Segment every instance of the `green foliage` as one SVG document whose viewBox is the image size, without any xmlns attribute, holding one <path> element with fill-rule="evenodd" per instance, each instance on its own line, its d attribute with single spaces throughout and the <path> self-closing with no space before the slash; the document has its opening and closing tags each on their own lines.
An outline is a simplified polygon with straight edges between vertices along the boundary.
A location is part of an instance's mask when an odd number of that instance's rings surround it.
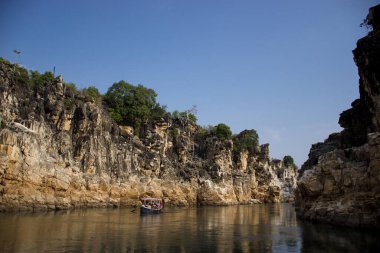
<svg viewBox="0 0 380 253">
<path fill-rule="evenodd" d="M 293 156 L 288 155 L 284 156 L 283 161 L 283 162 L 286 167 L 291 166 L 295 165 L 294 164 L 294 159 L 291 157 Z"/>
<path fill-rule="evenodd" d="M 256 131 L 257 130 L 252 129 L 250 130 L 245 130 L 240 133 L 236 136 L 234 138 L 234 147 L 235 151 L 240 152 L 243 150 L 246 150 L 252 153 L 254 152 L 255 148 L 259 143 L 259 137 Z"/>
<path fill-rule="evenodd" d="M 54 76 L 52 72 L 48 71 L 43 74 L 41 74 L 37 71 L 30 71 L 30 72 L 25 68 L 18 64 L 13 64 L 9 62 L 9 61 L 2 58 L 0 58 L 0 62 L 9 65 L 14 71 L 17 82 L 22 85 L 25 85 L 25 88 L 32 88 L 37 89 L 46 86 L 46 85 L 54 82 Z"/>
<path fill-rule="evenodd" d="M 80 91 L 81 95 L 83 96 L 86 101 L 93 101 L 98 103 L 101 102 L 102 98 L 102 97 L 97 88 L 93 86 L 89 86 L 88 88 L 85 88 Z"/>
<path fill-rule="evenodd" d="M 174 139 L 178 137 L 179 133 L 177 128 L 174 128 L 170 129 L 168 133 L 169 135 L 169 137 L 174 138 Z"/>
<path fill-rule="evenodd" d="M 201 143 L 209 137 L 216 137 L 220 140 L 228 140 L 232 138 L 232 134 L 231 130 L 229 126 L 223 123 L 221 123 L 215 126 L 210 125 L 201 127 L 198 127 L 197 130 L 194 135 L 194 140 L 199 143 Z"/>
<path fill-rule="evenodd" d="M 121 115 L 116 109 L 112 108 L 108 108 L 108 111 L 111 118 L 117 122 L 122 122 L 123 119 Z"/>
<path fill-rule="evenodd" d="M 14 72 L 14 74 L 18 82 L 24 85 L 28 85 L 29 79 L 29 73 L 27 69 L 18 64 L 13 64 L 7 60 L 1 57 L 0 58 L 0 63 L 2 63 L 9 66 Z"/>
<path fill-rule="evenodd" d="M 196 115 L 190 112 L 185 112 L 187 111 L 179 112 L 178 110 L 174 110 L 172 114 L 172 119 L 177 120 L 175 119 L 184 120 L 189 120 L 195 123 L 197 122 L 197 118 Z"/>
<path fill-rule="evenodd" d="M 16 66 L 16 70 L 17 80 L 18 82 L 24 85 L 27 85 L 29 82 L 29 74 L 28 70 L 18 65 L 14 65 Z"/>
<path fill-rule="evenodd" d="M 195 133 L 194 136 L 194 140 L 197 142 L 201 142 L 207 138 L 208 134 L 210 134 L 209 128 L 205 127 L 199 127 Z"/>
<path fill-rule="evenodd" d="M 72 98 L 66 98 L 64 101 L 65 109 L 68 110 L 72 110 L 75 106 L 75 100 Z"/>
<path fill-rule="evenodd" d="M 186 117 L 186 112 L 180 112 L 177 110 L 176 110 L 172 112 L 171 116 L 173 120 L 186 120 L 187 116 Z"/>
<path fill-rule="evenodd" d="M 90 86 L 86 89 L 85 89 L 90 97 L 96 98 L 101 97 L 101 94 L 100 94 L 98 89 L 97 88 L 93 86 Z"/>
<path fill-rule="evenodd" d="M 138 135 L 142 126 L 157 120 L 168 117 L 166 106 L 160 104 L 156 102 L 157 93 L 153 90 L 147 88 L 142 85 L 135 86 L 124 81 L 119 81 L 112 85 L 103 97 L 95 86 L 90 86 L 79 91 L 74 83 L 64 83 L 65 97 L 65 108 L 70 110 L 76 105 L 76 100 L 101 102 L 103 99 L 107 105 L 110 116 L 119 124 L 132 126 Z M 15 73 L 14 75 L 17 79 L 18 83 L 24 84 L 27 89 L 33 89 L 41 93 L 46 86 L 55 82 L 55 78 L 53 73 L 48 71 L 42 74 L 37 71 L 29 71 L 17 64 L 12 64 L 7 60 L 0 57 L 0 63 L 6 64 Z M 171 115 L 172 119 L 179 119 L 184 123 L 197 122 L 196 111 L 196 105 L 190 109 L 182 112 L 174 111 Z M 219 126 L 215 134 L 222 139 L 231 138 L 230 127 Z M 202 135 L 209 134 L 210 132 L 199 133 Z"/>
<path fill-rule="evenodd" d="M 37 88 L 45 87 L 45 86 L 54 82 L 54 76 L 52 72 L 48 71 L 43 74 L 41 74 L 37 71 L 31 71 L 30 74 L 30 83 L 32 87 Z"/>
<path fill-rule="evenodd" d="M 8 60 L 1 57 L 0 58 L 0 63 L 3 63 L 7 65 L 11 65 L 10 61 L 8 61 Z"/>
<path fill-rule="evenodd" d="M 218 138 L 222 140 L 231 139 L 232 134 L 231 130 L 229 126 L 223 123 L 220 123 L 211 130 L 211 132 L 217 136 Z"/>
<path fill-rule="evenodd" d="M 165 105 L 161 106 L 158 102 L 153 109 L 152 112 L 151 116 L 151 120 L 158 120 L 165 117 L 165 116 L 167 112 L 166 110 L 166 106 Z"/>
<path fill-rule="evenodd" d="M 188 119 L 195 123 L 197 122 L 197 118 L 195 114 L 189 113 L 188 114 Z"/>
<path fill-rule="evenodd" d="M 78 90 L 75 84 L 73 83 L 65 83 L 65 92 L 67 96 L 71 96 L 71 97 L 78 93 Z"/>
<path fill-rule="evenodd" d="M 110 116 L 119 124 L 132 126 L 135 130 L 135 133 L 139 133 L 141 127 L 146 124 L 155 117 L 156 118 L 165 114 L 166 113 L 165 108 L 156 103 L 156 99 L 157 95 L 155 91 L 147 88 L 142 85 L 135 86 L 124 81 L 119 81 L 121 82 L 114 83 L 108 90 L 104 97 L 109 109 Z"/>
<path fill-rule="evenodd" d="M 26 89 L 30 87 L 36 89 L 46 86 L 46 85 L 54 82 L 54 76 L 52 72 L 48 71 L 44 72 L 46 73 L 41 74 L 37 71 L 29 71 L 20 65 L 18 64 L 13 64 L 8 61 L 8 60 L 1 58 L 0 59 L 1 63 L 9 65 L 14 71 L 18 83 L 25 85 Z"/>
</svg>

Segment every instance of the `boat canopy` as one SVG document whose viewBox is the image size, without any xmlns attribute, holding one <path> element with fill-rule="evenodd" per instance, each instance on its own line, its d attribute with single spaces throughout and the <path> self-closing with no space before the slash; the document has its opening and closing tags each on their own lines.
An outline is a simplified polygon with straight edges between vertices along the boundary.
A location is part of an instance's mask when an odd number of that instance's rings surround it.
<svg viewBox="0 0 380 253">
<path fill-rule="evenodd" d="M 141 199 L 145 201 L 146 200 L 158 201 L 162 201 L 162 199 L 160 198 L 152 198 L 148 197 L 150 198 L 143 198 Z"/>
</svg>

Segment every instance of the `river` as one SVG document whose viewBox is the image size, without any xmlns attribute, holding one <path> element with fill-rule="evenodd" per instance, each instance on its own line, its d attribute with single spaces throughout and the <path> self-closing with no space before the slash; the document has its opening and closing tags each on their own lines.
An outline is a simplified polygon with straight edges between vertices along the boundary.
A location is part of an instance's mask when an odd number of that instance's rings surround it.
<svg viewBox="0 0 380 253">
<path fill-rule="evenodd" d="M 41 213 L 6 213 L 0 214 L 0 252 L 7 252 L 153 252 L 380 252 L 380 233 L 314 224 L 297 220 L 293 206 L 289 204 L 264 204 L 248 206 L 206 207 L 183 209 L 167 209 L 162 214 L 141 216 L 138 211 L 126 208 L 114 209 L 97 209 L 75 210 Z"/>
</svg>

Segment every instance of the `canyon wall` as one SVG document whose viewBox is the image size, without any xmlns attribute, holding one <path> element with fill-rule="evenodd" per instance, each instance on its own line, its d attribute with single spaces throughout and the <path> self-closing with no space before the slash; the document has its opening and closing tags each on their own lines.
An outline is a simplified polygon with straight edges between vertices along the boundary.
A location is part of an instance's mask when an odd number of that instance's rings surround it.
<svg viewBox="0 0 380 253">
<path fill-rule="evenodd" d="M 200 127 L 188 120 L 173 119 L 169 117 L 158 120 L 146 127 L 142 136 L 138 137 L 133 135 L 133 129 L 127 126 L 119 126 L 108 115 L 105 104 L 72 91 L 60 75 L 56 80 L 37 87 L 30 87 L 23 83 L 15 65 L 2 61 L 0 65 L 0 210 L 43 210 L 85 207 L 133 206 L 139 204 L 142 197 L 162 197 L 167 205 L 182 206 L 243 204 L 269 202 L 293 201 L 297 170 L 293 165 L 285 166 L 281 160 L 270 160 L 268 144 L 257 146 L 254 152 L 243 150 L 236 155 L 233 140 L 221 140 L 213 136 L 198 137 Z"/>
<path fill-rule="evenodd" d="M 372 26 L 373 30 L 369 32 L 367 36 L 357 41 L 357 47 L 353 52 L 360 78 L 359 83 L 360 98 L 354 101 L 351 108 L 341 113 L 339 123 L 344 128 L 342 132 L 329 135 L 325 142 L 312 145 L 308 159 L 301 168 L 296 195 L 296 209 L 299 216 L 306 219 L 341 225 L 357 227 L 380 227 L 380 29 L 380 5 L 371 8 L 365 22 L 366 26 Z"/>
</svg>

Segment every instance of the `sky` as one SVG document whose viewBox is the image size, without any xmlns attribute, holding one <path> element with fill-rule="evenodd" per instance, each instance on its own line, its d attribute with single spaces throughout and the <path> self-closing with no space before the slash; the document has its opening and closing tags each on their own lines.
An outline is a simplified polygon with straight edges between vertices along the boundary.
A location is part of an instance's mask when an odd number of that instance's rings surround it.
<svg viewBox="0 0 380 253">
<path fill-rule="evenodd" d="M 330 133 L 341 131 L 338 121 L 340 113 L 349 108 L 352 101 L 359 97 L 357 72 L 352 53 L 358 39 L 366 35 L 369 30 L 359 26 L 368 13 L 368 8 L 380 3 L 372 0 L 285 0 L 217 0 L 137 0 L 133 1 L 67 0 L 0 0 L 0 56 L 13 62 L 17 61 L 26 68 L 43 72 L 55 68 L 57 74 L 62 74 L 65 81 L 75 83 L 80 89 L 94 84 L 103 94 L 115 82 L 123 80 L 136 85 L 140 84 L 153 89 L 158 93 L 157 101 L 161 104 L 166 105 L 169 111 L 178 110 L 182 111 L 197 105 L 198 124 L 204 126 L 222 123 L 229 125 L 235 134 L 247 129 L 254 129 L 259 133 L 260 143 L 270 143 L 270 157 L 282 159 L 286 155 L 293 156 L 297 165 L 302 165 L 306 160 L 312 143 L 324 141 Z M 13 53 L 14 48 L 22 52 L 18 58 Z"/>
</svg>

